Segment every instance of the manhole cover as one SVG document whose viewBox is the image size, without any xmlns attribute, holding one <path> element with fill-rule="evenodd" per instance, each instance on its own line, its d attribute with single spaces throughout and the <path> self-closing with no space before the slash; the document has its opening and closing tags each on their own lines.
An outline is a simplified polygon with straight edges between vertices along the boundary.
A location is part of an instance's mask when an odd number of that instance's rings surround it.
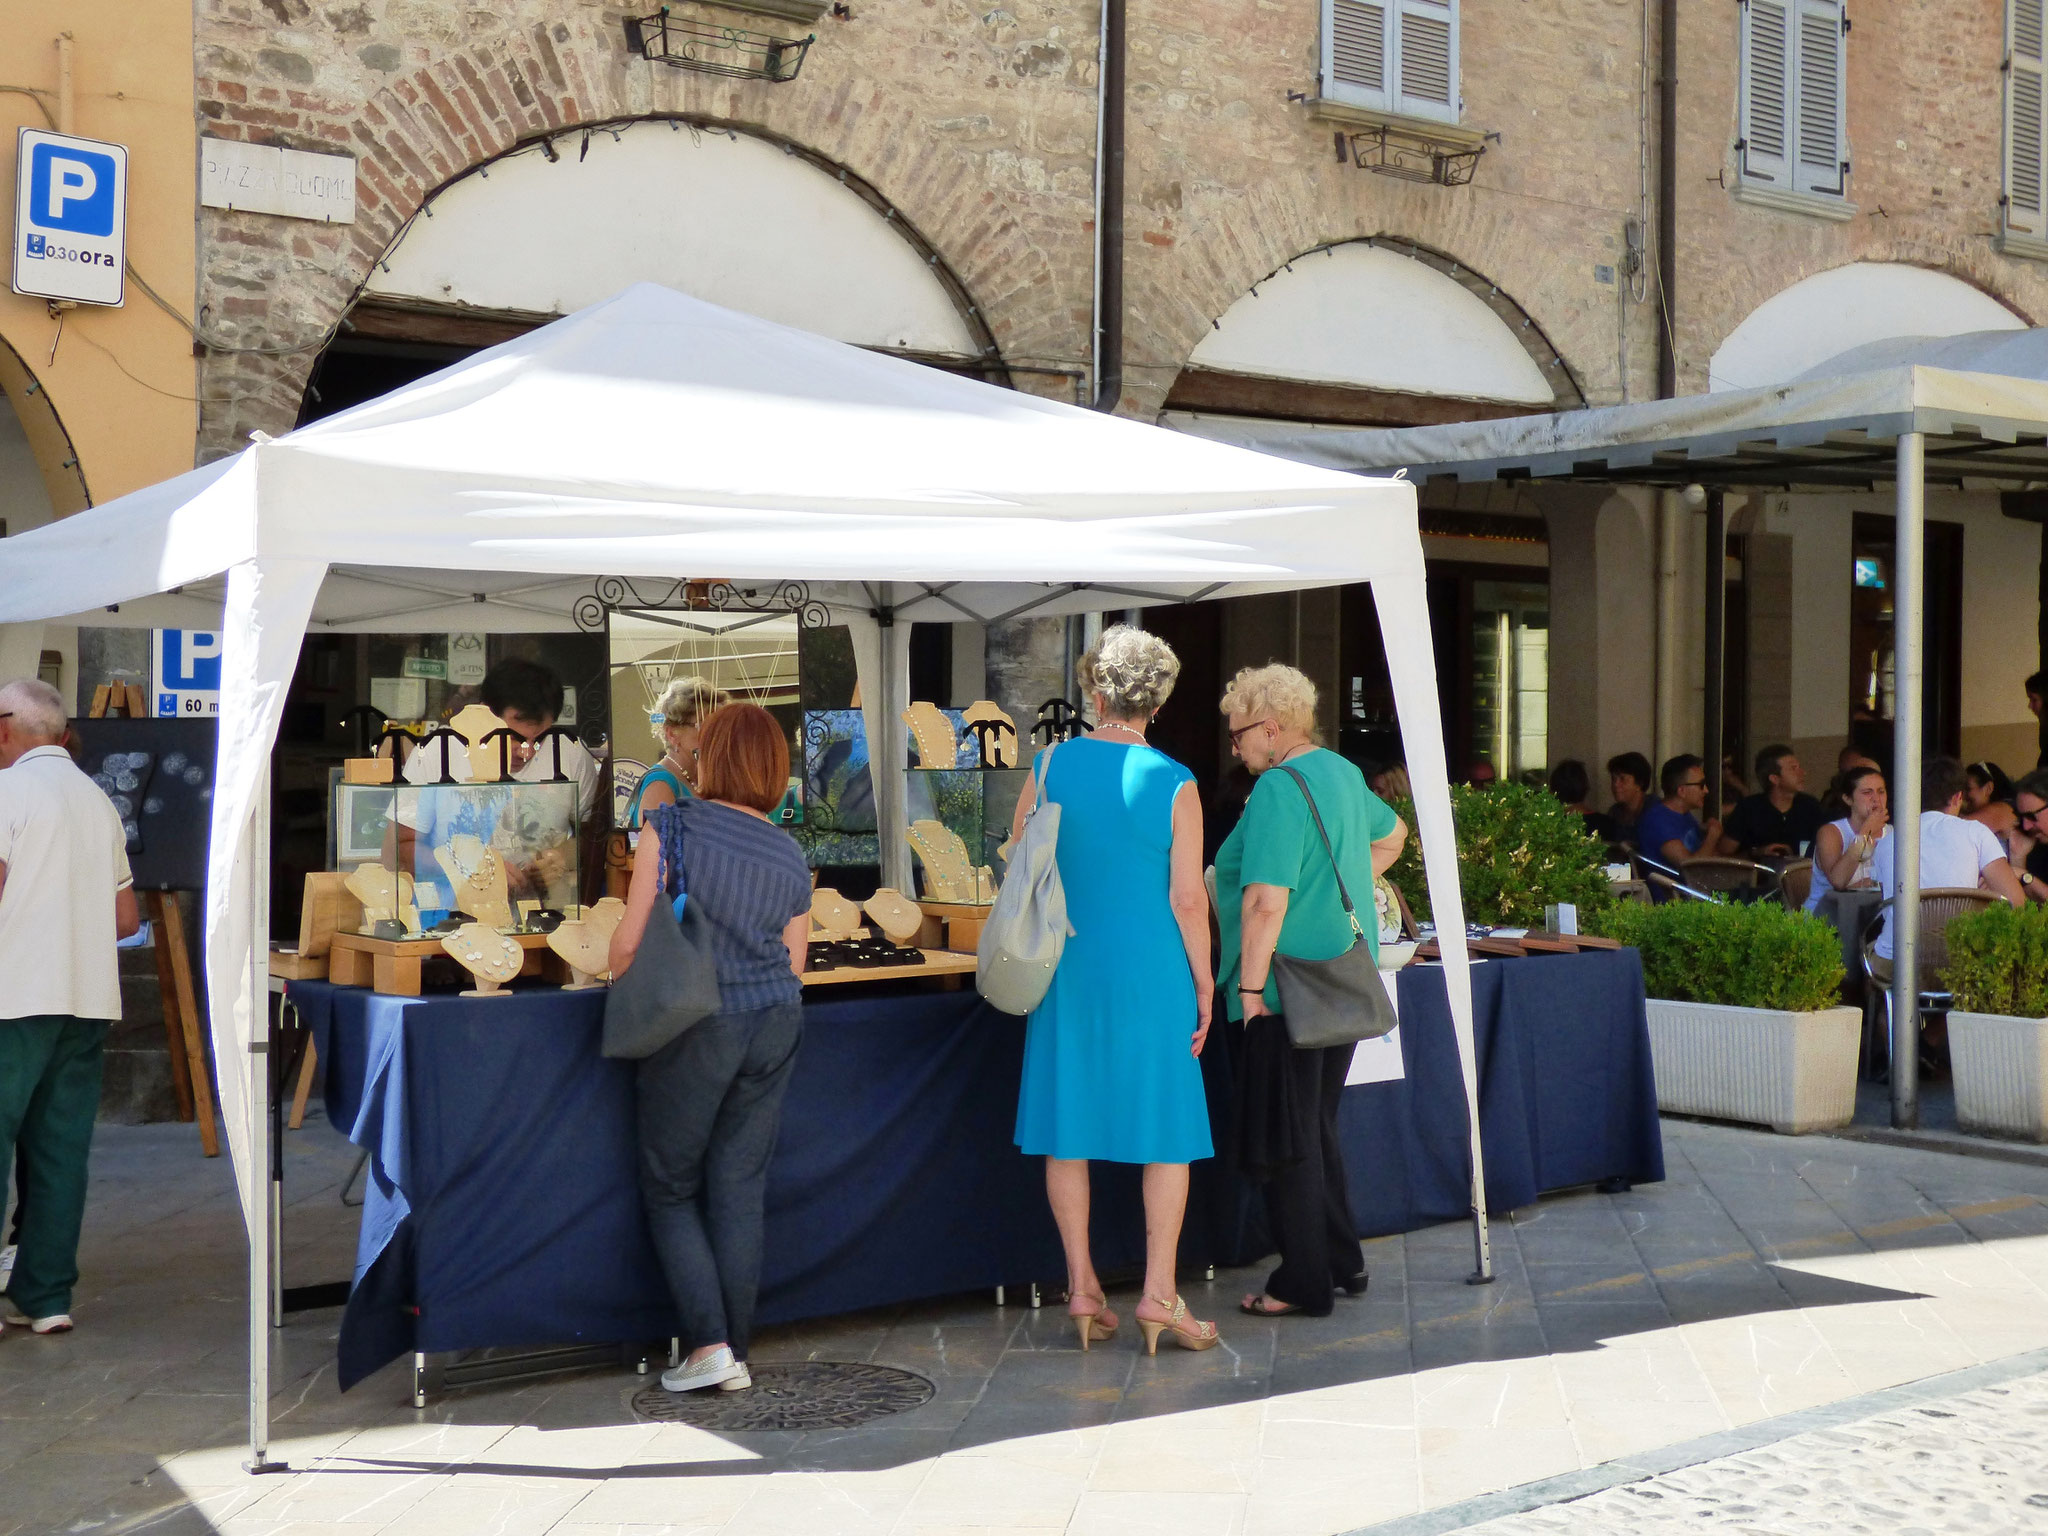
<svg viewBox="0 0 2048 1536">
<path fill-rule="evenodd" d="M 934 1397 L 935 1387 L 929 1380 L 908 1371 L 861 1362 L 802 1361 L 763 1363 L 752 1367 L 752 1388 L 729 1393 L 713 1389 L 673 1394 L 656 1385 L 633 1393 L 630 1406 L 641 1418 L 657 1422 L 684 1423 L 712 1430 L 752 1430 L 849 1428 L 920 1406 Z"/>
</svg>

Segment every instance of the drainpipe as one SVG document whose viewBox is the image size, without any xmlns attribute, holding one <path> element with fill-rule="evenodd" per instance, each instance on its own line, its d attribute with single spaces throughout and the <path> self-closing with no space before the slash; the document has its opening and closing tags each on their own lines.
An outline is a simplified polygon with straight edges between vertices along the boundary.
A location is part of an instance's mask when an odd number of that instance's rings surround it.
<svg viewBox="0 0 2048 1536">
<path fill-rule="evenodd" d="M 1657 278 L 1659 288 L 1657 312 L 1658 388 L 1661 399 L 1676 396 L 1675 321 L 1677 218 L 1675 202 L 1677 179 L 1678 118 L 1676 101 L 1678 0 L 1660 0 L 1660 98 Z"/>
<path fill-rule="evenodd" d="M 58 62 L 58 132 L 68 135 L 75 133 L 75 101 L 73 77 L 73 36 L 69 31 L 59 34 L 56 43 Z"/>
<path fill-rule="evenodd" d="M 1125 0 L 1102 0 L 1098 72 L 1098 121 L 1095 226 L 1095 296 L 1092 347 L 1095 393 L 1091 408 L 1107 413 L 1114 412 L 1122 395 L 1125 124 Z"/>
</svg>

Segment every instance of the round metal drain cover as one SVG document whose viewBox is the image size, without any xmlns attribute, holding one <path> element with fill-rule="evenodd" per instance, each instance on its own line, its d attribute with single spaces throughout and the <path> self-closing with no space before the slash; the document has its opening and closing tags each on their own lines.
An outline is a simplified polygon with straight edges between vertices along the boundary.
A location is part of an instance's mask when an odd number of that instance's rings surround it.
<svg viewBox="0 0 2048 1536">
<path fill-rule="evenodd" d="M 853 1427 L 926 1404 L 936 1393 L 932 1382 L 906 1370 L 859 1362 L 798 1361 L 761 1363 L 752 1367 L 752 1389 L 730 1393 L 711 1388 L 674 1394 L 657 1385 L 634 1392 L 630 1402 L 635 1413 L 647 1421 L 688 1424 L 712 1430 L 802 1430 Z"/>
</svg>

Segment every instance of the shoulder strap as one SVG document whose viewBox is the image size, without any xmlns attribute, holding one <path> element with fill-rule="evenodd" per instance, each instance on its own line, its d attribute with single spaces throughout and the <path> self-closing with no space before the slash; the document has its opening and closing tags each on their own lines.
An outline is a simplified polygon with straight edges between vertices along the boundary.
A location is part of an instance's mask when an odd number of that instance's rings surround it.
<svg viewBox="0 0 2048 1536">
<path fill-rule="evenodd" d="M 1297 770 L 1284 764 L 1277 765 L 1297 783 L 1305 799 L 1330 862 L 1345 913 L 1355 933 L 1362 936 L 1363 931 L 1359 923 L 1355 909 L 1334 854 L 1334 849 L 1305 777 Z"/>
</svg>

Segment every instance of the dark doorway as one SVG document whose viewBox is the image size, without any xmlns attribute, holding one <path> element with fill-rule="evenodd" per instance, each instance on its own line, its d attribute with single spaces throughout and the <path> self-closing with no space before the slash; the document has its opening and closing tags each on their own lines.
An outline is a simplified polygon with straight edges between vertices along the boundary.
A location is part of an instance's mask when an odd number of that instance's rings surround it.
<svg viewBox="0 0 2048 1536">
<path fill-rule="evenodd" d="M 1852 742 L 1861 751 L 1889 768 L 1892 758 L 1895 682 L 1894 669 L 1895 519 L 1879 513 L 1856 513 L 1852 536 L 1851 602 L 1848 688 Z M 1963 526 L 1930 520 L 1925 526 L 1923 625 L 1923 739 L 1927 755 L 1958 755 L 1960 748 L 1960 687 Z"/>
</svg>

